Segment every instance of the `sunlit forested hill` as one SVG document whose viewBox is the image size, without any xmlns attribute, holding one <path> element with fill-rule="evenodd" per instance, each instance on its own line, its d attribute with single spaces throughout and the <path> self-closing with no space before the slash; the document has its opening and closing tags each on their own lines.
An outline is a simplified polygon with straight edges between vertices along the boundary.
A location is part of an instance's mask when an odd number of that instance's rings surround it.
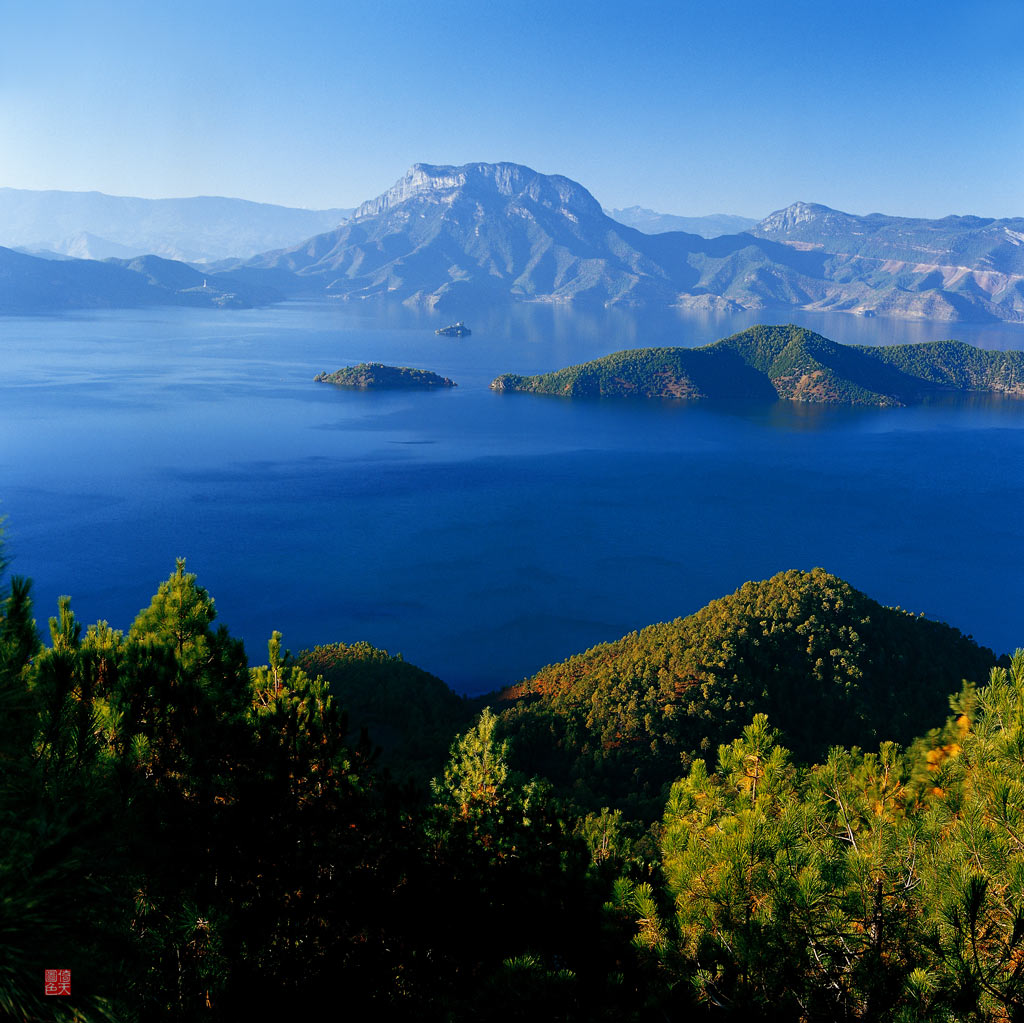
<svg viewBox="0 0 1024 1023">
<path fill-rule="evenodd" d="M 789 571 L 762 582 L 751 582 L 688 617 L 654 625 L 546 668 L 502 693 L 501 731 L 510 738 L 515 766 L 545 774 L 570 797 L 594 808 L 611 803 L 639 816 L 659 815 L 669 783 L 698 756 L 713 755 L 719 744 L 737 735 L 756 713 L 766 713 L 799 759 L 807 762 L 823 757 L 833 745 L 875 746 L 884 739 L 907 742 L 922 730 L 922 722 L 939 723 L 945 714 L 949 693 L 959 689 L 963 678 L 986 678 L 996 656 L 949 626 L 879 604 L 836 577 L 817 569 L 809 573 Z"/>
</svg>

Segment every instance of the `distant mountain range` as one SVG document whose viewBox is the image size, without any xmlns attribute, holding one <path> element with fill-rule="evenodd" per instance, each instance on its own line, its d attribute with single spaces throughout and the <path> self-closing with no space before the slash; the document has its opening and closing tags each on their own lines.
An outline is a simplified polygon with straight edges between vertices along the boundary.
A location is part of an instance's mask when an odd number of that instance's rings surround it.
<svg viewBox="0 0 1024 1023">
<path fill-rule="evenodd" d="M 333 228 L 350 215 L 351 209 L 306 210 L 220 197 L 200 197 L 176 199 L 148 199 L 112 196 L 97 192 L 41 191 L 0 188 L 0 245 L 39 254 L 60 255 L 91 259 L 126 258 L 149 254 L 190 262 L 207 262 L 233 257 L 243 259 L 267 250 L 293 244 L 312 235 Z"/>
<path fill-rule="evenodd" d="M 715 238 L 723 235 L 740 233 L 753 227 L 759 222 L 755 219 L 725 214 L 717 214 L 695 217 L 687 217 L 661 213 L 637 206 L 622 209 L 604 210 L 607 215 L 620 223 L 634 228 L 646 234 L 655 234 L 673 231 L 680 231 L 698 235 L 705 238 Z"/>
<path fill-rule="evenodd" d="M 820 205 L 799 202 L 774 213 L 747 230 L 755 236 L 778 241 L 794 247 L 877 261 L 901 261 L 920 270 L 972 271 L 1021 276 L 1024 272 L 1024 218 L 996 219 L 967 216 L 950 216 L 936 220 L 896 217 L 876 213 L 865 216 L 855 216 Z M 943 274 L 943 283 L 949 285 L 956 274 Z"/>
<path fill-rule="evenodd" d="M 649 234 L 611 218 L 583 186 L 559 175 L 544 175 L 520 165 L 478 163 L 458 167 L 417 164 L 389 190 L 355 210 L 351 218 L 298 244 L 285 243 L 249 258 L 224 259 L 205 268 L 215 281 L 226 271 L 233 296 L 320 295 L 345 300 L 396 302 L 460 312 L 485 304 L 520 301 L 672 306 L 718 313 L 777 308 L 828 310 L 945 320 L 1024 320 L 1024 218 L 999 220 L 953 216 L 933 221 L 873 215 L 862 217 L 799 202 L 738 233 L 711 238 L 677 230 Z M 206 224 L 205 256 L 234 247 L 235 256 L 270 229 L 255 211 L 282 222 L 281 234 L 293 231 L 302 217 L 324 216 L 334 223 L 349 211 L 292 211 L 218 199 L 115 201 L 146 204 L 147 239 L 184 237 L 184 224 Z M 62 244 L 67 253 L 125 256 L 135 242 L 128 235 L 79 223 Z M 109 305 L 128 300 L 117 292 L 88 294 L 99 279 L 89 271 L 67 267 L 54 277 L 66 291 L 39 308 L 64 307 L 76 294 L 85 305 Z M 31 296 L 10 293 L 15 281 L 0 277 L 0 309 L 23 308 Z M 251 214 L 254 219 L 248 235 L 237 225 Z M 171 218 L 171 227 L 161 228 L 157 209 Z M 43 280 L 50 271 L 38 268 L 34 279 Z M 0 237 L 3 241 L 3 208 L 0 202 Z M 633 211 L 638 222 L 650 211 Z M 205 220 L 201 204 L 211 204 Z"/>
<path fill-rule="evenodd" d="M 899 406 L 950 393 L 992 393 L 1024 397 L 1024 352 L 982 350 L 958 341 L 876 347 L 841 345 L 800 326 L 756 326 L 701 348 L 649 348 L 619 352 L 591 362 L 536 376 L 501 375 L 491 383 L 492 389 L 571 397 L 714 398 L 758 398 L 829 404 Z"/>
<path fill-rule="evenodd" d="M 290 271 L 342 299 L 392 299 L 414 305 L 454 309 L 483 301 L 515 300 L 612 304 L 662 304 L 713 311 L 790 307 L 949 320 L 1024 320 L 1024 281 L 1018 260 L 1024 237 L 1024 220 L 993 221 L 971 218 L 920 221 L 874 216 L 862 218 L 800 203 L 772 215 L 747 232 L 710 239 L 676 231 L 648 235 L 610 218 L 586 189 L 566 177 L 543 175 L 520 165 L 504 163 L 454 167 L 417 164 L 389 191 L 358 208 L 349 222 L 300 245 L 254 258 L 246 267 Z M 859 249 L 850 243 L 860 232 L 872 238 Z"/>
<path fill-rule="evenodd" d="M 0 314 L 25 314 L 87 308 L 128 308 L 158 305 L 197 306 L 239 308 L 268 304 L 283 299 L 283 292 L 253 281 L 239 281 L 226 274 L 203 273 L 183 263 L 146 255 L 132 260 L 44 259 L 0 247 Z"/>
</svg>

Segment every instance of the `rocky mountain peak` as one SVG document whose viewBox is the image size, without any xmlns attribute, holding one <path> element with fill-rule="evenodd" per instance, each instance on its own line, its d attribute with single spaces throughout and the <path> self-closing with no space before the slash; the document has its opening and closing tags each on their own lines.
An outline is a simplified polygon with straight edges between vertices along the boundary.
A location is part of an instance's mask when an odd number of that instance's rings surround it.
<svg viewBox="0 0 1024 1023">
<path fill-rule="evenodd" d="M 362 204 L 353 216 L 355 220 L 379 215 L 414 199 L 451 202 L 462 195 L 484 202 L 488 198 L 511 200 L 519 199 L 570 212 L 577 216 L 603 216 L 600 203 L 581 185 L 561 175 L 544 175 L 522 165 L 504 162 L 495 164 L 477 163 L 458 166 L 415 163 L 400 180 L 383 194 Z"/>
<path fill-rule="evenodd" d="M 752 229 L 755 233 L 765 236 L 771 236 L 788 233 L 799 226 L 818 221 L 847 216 L 824 205 L 798 201 L 783 209 L 772 213 Z"/>
</svg>

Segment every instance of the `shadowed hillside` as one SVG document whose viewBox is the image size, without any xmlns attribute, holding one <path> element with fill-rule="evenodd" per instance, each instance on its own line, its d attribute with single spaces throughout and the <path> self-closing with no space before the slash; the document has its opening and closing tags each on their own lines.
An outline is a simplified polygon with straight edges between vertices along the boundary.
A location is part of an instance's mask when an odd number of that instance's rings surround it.
<svg viewBox="0 0 1024 1023">
<path fill-rule="evenodd" d="M 469 700 L 454 693 L 443 681 L 423 670 L 364 642 L 321 645 L 299 653 L 295 661 L 311 675 L 324 677 L 333 696 L 345 708 L 350 729 L 357 736 L 362 728 L 368 731 L 372 741 L 382 748 L 382 763 L 401 778 L 412 778 L 424 784 L 441 770 L 453 738 L 471 722 L 477 707 Z"/>
</svg>

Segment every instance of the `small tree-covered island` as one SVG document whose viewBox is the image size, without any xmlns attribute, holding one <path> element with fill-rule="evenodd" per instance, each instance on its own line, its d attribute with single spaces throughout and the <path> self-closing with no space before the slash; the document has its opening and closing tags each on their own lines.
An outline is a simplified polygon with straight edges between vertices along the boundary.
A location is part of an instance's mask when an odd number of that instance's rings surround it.
<svg viewBox="0 0 1024 1023">
<path fill-rule="evenodd" d="M 324 382 L 343 387 L 359 389 L 424 389 L 447 388 L 457 386 L 454 381 L 430 371 L 405 367 L 396 367 L 374 362 L 370 362 L 342 368 L 332 373 L 320 373 L 314 378 L 315 382 Z"/>
<path fill-rule="evenodd" d="M 27 579 L 7 578 L 0 603 L 0 1014 L 11 1020 L 168 1021 L 320 1018 L 326 991 L 351 1018 L 437 1020 L 1010 1021 L 1024 1018 L 1024 654 L 997 657 L 954 628 L 879 604 L 823 570 L 786 572 L 745 586 L 691 615 L 604 644 L 482 699 L 461 698 L 435 677 L 365 643 L 333 643 L 291 657 L 275 632 L 260 666 L 216 619 L 214 600 L 180 561 L 127 631 L 80 623 L 65 596 L 41 639 Z M 72 997 L 46 997 L 42 969 L 70 970 Z"/>
<path fill-rule="evenodd" d="M 618 352 L 590 362 L 535 376 L 501 375 L 491 383 L 491 389 L 571 397 L 620 397 L 694 399 L 781 399 L 813 403 L 884 406 L 901 406 L 952 394 L 985 393 L 1024 397 L 1024 352 L 983 350 L 958 341 L 873 347 L 838 344 L 801 326 L 756 326 L 700 348 L 648 348 Z"/>
</svg>

